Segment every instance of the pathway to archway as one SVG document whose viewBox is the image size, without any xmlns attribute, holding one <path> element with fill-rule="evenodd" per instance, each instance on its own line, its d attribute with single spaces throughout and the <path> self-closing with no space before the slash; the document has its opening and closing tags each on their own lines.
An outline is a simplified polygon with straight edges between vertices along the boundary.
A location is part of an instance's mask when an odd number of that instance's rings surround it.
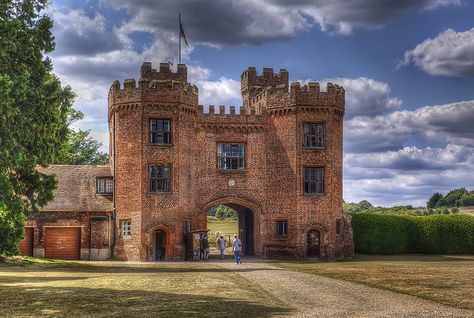
<svg viewBox="0 0 474 318">
<path fill-rule="evenodd" d="M 237 273 L 245 278 L 258 284 L 298 311 L 291 317 L 319 317 L 323 318 L 334 317 L 370 317 L 417 318 L 448 317 L 452 318 L 463 317 L 472 317 L 472 311 L 459 309 L 421 299 L 416 297 L 371 287 L 346 281 L 339 280 L 298 272 L 281 269 L 256 259 L 244 259 L 244 263 L 239 265 L 229 262 L 223 262 L 218 265 Z"/>
</svg>

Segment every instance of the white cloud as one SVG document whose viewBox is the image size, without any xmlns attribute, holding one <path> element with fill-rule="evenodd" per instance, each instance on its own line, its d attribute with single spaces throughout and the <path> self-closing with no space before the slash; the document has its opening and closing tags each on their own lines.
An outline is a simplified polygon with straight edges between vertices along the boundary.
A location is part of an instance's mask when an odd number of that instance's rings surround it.
<svg viewBox="0 0 474 318">
<path fill-rule="evenodd" d="M 205 105 L 222 105 L 229 106 L 229 103 L 239 107 L 241 102 L 240 82 L 230 79 L 222 77 L 217 81 L 201 81 L 197 83 L 200 90 L 199 99 L 199 103 Z M 239 105 L 234 103 L 239 100 Z"/>
<path fill-rule="evenodd" d="M 364 198 L 379 205 L 409 204 L 419 206 L 424 205 L 431 194 L 435 192 L 446 192 L 454 188 L 463 187 L 472 188 L 474 184 L 474 175 L 471 168 L 474 164 L 474 148 L 472 147 L 448 144 L 445 148 L 432 148 L 428 147 L 420 149 L 416 147 L 406 147 L 397 151 L 393 151 L 365 154 L 346 154 L 344 158 L 344 196 L 347 201 L 359 201 Z"/>
<path fill-rule="evenodd" d="M 404 59 L 402 64 L 406 65 L 412 63 L 427 73 L 432 75 L 447 76 L 474 77 L 474 28 L 463 32 L 456 32 L 450 28 L 433 39 L 428 39 L 419 44 L 412 50 L 405 52 Z"/>
<path fill-rule="evenodd" d="M 462 145 L 474 146 L 474 100 L 443 105 L 427 106 L 412 111 L 408 110 L 397 111 L 389 114 L 372 117 L 362 116 L 352 118 L 345 122 L 345 149 L 350 152 L 370 152 L 377 151 L 396 150 L 402 148 L 407 141 L 413 137 L 418 137 L 433 142 L 452 143 Z"/>
<path fill-rule="evenodd" d="M 357 116 L 373 116 L 391 112 L 398 109 L 403 102 L 398 98 L 390 96 L 391 90 L 388 84 L 383 82 L 363 77 L 353 79 L 349 78 L 336 78 L 322 81 L 323 86 L 328 82 L 338 83 L 344 87 L 346 94 L 346 107 L 345 118 L 348 119 Z"/>
</svg>

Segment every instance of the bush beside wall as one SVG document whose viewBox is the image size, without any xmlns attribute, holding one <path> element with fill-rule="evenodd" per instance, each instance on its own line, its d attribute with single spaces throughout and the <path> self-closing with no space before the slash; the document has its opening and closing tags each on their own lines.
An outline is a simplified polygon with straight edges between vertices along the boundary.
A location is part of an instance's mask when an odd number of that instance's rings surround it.
<svg viewBox="0 0 474 318">
<path fill-rule="evenodd" d="M 360 253 L 379 254 L 420 253 L 441 253 L 474 254 L 474 217 L 466 215 L 447 215 L 413 216 L 383 215 L 361 213 L 352 215 L 352 221 L 355 247 L 355 251 Z"/>
</svg>

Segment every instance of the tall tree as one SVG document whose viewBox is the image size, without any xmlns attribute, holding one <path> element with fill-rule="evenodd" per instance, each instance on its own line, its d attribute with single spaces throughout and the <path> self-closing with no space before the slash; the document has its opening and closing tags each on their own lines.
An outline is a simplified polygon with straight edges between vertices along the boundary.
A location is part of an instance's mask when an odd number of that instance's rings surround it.
<svg viewBox="0 0 474 318">
<path fill-rule="evenodd" d="M 54 163 L 63 164 L 79 165 L 90 164 L 103 165 L 109 162 L 108 154 L 100 151 L 102 143 L 93 139 L 90 135 L 90 130 L 79 130 L 77 131 L 72 128 L 69 129 L 68 141 L 64 146 L 60 158 Z M 69 117 L 68 124 L 70 126 L 75 122 L 82 119 L 84 115 L 81 111 L 74 110 Z"/>
<path fill-rule="evenodd" d="M 431 196 L 427 202 L 427 208 L 430 209 L 435 208 L 439 200 L 443 198 L 443 195 L 440 193 L 436 192 Z"/>
<path fill-rule="evenodd" d="M 0 243 L 0 255 L 11 255 L 17 253 L 17 244 L 23 233 L 23 222 L 26 214 L 35 211 L 52 199 L 52 191 L 56 185 L 54 177 L 40 173 L 34 168 L 38 165 L 44 166 L 58 159 L 68 139 L 68 118 L 72 113 L 73 94 L 68 86 L 63 88 L 59 80 L 52 72 L 52 62 L 43 55 L 54 51 L 54 38 L 51 31 L 53 24 L 51 19 L 42 13 L 47 4 L 47 0 L 1 0 L 0 5 Z"/>
</svg>

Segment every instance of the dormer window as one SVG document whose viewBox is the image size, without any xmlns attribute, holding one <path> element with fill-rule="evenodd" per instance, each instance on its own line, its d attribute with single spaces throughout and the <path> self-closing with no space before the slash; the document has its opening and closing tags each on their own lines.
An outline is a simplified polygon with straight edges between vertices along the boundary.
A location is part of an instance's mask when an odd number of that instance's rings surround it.
<svg viewBox="0 0 474 318">
<path fill-rule="evenodd" d="M 96 194 L 112 195 L 113 193 L 113 179 L 109 177 L 98 177 L 96 180 Z"/>
</svg>

